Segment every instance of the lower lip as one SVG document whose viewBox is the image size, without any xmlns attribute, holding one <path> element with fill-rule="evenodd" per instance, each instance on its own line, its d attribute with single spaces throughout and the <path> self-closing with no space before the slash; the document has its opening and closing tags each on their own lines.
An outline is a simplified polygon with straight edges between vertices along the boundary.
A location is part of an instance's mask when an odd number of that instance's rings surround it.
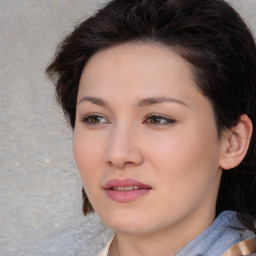
<svg viewBox="0 0 256 256">
<path fill-rule="evenodd" d="M 110 189 L 106 189 L 108 190 L 105 190 L 106 195 L 113 200 L 119 202 L 129 202 L 135 200 L 148 193 L 151 189 L 141 189 L 126 191 L 119 191 Z"/>
</svg>

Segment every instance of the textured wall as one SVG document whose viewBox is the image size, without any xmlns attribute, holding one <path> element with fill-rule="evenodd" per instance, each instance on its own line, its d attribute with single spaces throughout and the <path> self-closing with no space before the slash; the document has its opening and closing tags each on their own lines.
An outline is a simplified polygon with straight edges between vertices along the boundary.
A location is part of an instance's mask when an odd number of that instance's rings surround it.
<svg viewBox="0 0 256 256">
<path fill-rule="evenodd" d="M 100 1 L 76 0 L 0 0 L 0 109 L 0 210 L 0 256 L 5 247 L 11 251 L 28 246 L 52 231 L 68 225 L 70 219 L 74 216 L 80 215 L 80 196 L 81 187 L 78 175 L 73 160 L 72 152 L 71 133 L 63 118 L 60 110 L 56 105 L 54 98 L 53 86 L 44 78 L 44 69 L 53 55 L 58 41 L 71 30 L 78 20 L 95 10 Z"/>
<path fill-rule="evenodd" d="M 44 70 L 54 52 L 57 42 L 70 31 L 77 22 L 95 10 L 104 0 L 11 0 L 0 0 L 0 138 L 0 255 L 5 251 L 15 251 L 35 243 L 52 232 L 68 226 L 72 218 L 81 215 L 80 209 L 81 205 L 80 196 L 81 186 L 72 155 L 71 131 L 66 124 L 61 112 L 54 100 L 53 86 L 44 78 Z M 256 0 L 229 0 L 249 23 L 251 28 L 255 29 L 256 21 Z"/>
</svg>

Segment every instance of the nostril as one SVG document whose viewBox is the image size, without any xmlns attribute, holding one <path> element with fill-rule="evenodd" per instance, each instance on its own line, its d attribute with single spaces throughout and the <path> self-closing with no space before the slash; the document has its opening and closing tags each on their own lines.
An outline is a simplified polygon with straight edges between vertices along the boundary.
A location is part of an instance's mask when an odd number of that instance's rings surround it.
<svg viewBox="0 0 256 256">
<path fill-rule="evenodd" d="M 107 161 L 107 164 L 112 167 L 114 166 L 119 168 L 122 169 L 129 166 L 129 167 L 134 166 L 136 166 L 136 163 L 130 161 L 122 162 L 115 162 Z"/>
</svg>

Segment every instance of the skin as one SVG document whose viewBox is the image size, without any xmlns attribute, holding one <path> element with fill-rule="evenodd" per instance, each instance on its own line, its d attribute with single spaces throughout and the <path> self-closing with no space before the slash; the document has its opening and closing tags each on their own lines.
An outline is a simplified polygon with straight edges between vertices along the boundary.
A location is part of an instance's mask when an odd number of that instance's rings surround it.
<svg viewBox="0 0 256 256">
<path fill-rule="evenodd" d="M 172 255 L 198 235 L 212 223 L 215 217 L 215 205 L 222 171 L 220 167 L 224 157 L 223 147 L 228 147 L 227 139 L 218 139 L 213 110 L 209 101 L 199 90 L 194 80 L 190 65 L 172 50 L 166 47 L 150 43 L 142 44 L 124 44 L 100 51 L 93 56 L 86 65 L 82 73 L 78 91 L 76 120 L 73 137 L 74 155 L 83 185 L 93 207 L 108 227 L 115 231 L 117 235 L 109 254 L 116 256 L 141 255 L 148 256 L 159 255 L 163 256 Z M 121 179 L 132 178 L 148 185 L 152 188 L 148 193 L 134 200 L 124 203 L 117 202 L 106 196 L 103 186 L 109 180 L 114 178 Z M 158 102 L 147 99 L 156 97 Z M 163 117 L 154 118 L 155 113 Z"/>
</svg>

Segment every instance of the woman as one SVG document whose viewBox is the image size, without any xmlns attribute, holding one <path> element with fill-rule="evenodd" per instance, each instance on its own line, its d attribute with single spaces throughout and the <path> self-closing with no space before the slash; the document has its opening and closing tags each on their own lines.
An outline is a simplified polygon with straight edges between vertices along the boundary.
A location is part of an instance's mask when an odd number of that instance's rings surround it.
<svg viewBox="0 0 256 256">
<path fill-rule="evenodd" d="M 47 69 L 47 73 L 56 85 L 56 95 L 74 131 L 73 137 L 74 155 L 83 185 L 83 214 L 95 211 L 114 234 L 100 254 L 112 256 L 141 255 L 147 256 L 160 255 L 250 255 L 255 251 L 255 228 L 252 216 L 256 214 L 255 194 L 256 190 L 255 174 L 256 154 L 255 142 L 256 84 L 256 48 L 252 35 L 238 14 L 224 0 L 133 0 L 113 0 L 97 13 L 77 27 L 60 45 L 53 61 Z"/>
</svg>

